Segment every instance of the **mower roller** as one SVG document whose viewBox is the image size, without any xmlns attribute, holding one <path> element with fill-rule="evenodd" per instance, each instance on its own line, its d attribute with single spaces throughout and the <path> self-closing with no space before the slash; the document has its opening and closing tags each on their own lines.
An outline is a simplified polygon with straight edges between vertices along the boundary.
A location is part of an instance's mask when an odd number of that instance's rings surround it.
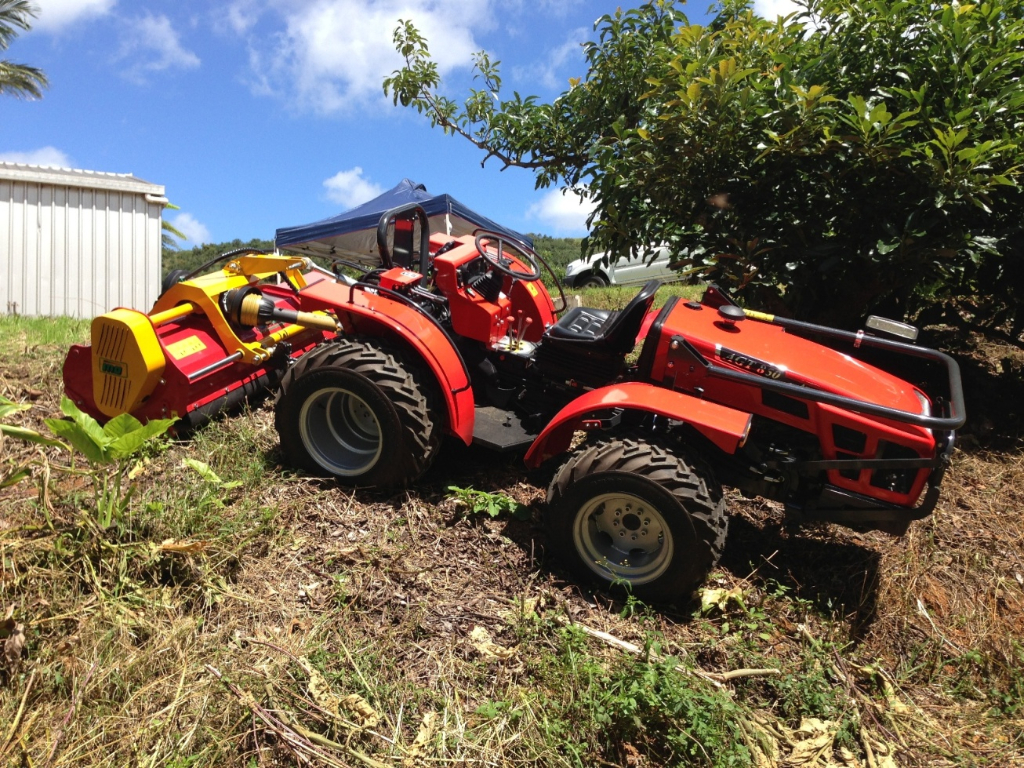
<svg viewBox="0 0 1024 768">
<path fill-rule="evenodd" d="M 426 213 L 414 204 L 384 213 L 377 229 L 379 267 L 328 271 L 302 259 L 252 253 L 227 255 L 220 271 L 171 282 L 149 316 L 122 308 L 94 320 L 92 346 L 73 347 L 65 365 L 65 387 L 81 408 L 105 419 L 127 410 L 141 419 L 173 415 L 192 427 L 220 407 L 258 390 L 276 387 L 275 421 L 285 461 L 351 486 L 410 485 L 432 465 L 445 435 L 493 450 L 523 452 L 527 467 L 552 467 L 545 514 L 551 548 L 569 569 L 604 586 L 624 586 L 644 600 L 670 602 L 686 598 L 718 561 L 729 526 L 722 486 L 782 503 L 789 522 L 827 522 L 899 535 L 932 512 L 965 413 L 958 366 L 948 355 L 905 341 L 914 329 L 882 318 L 869 318 L 868 331 L 848 332 L 746 310 L 712 285 L 698 302 L 671 297 L 659 310 L 652 309 L 659 282 L 651 281 L 620 311 L 558 306 L 540 280 L 542 260 L 528 245 L 487 230 L 463 238 L 430 233 Z"/>
</svg>

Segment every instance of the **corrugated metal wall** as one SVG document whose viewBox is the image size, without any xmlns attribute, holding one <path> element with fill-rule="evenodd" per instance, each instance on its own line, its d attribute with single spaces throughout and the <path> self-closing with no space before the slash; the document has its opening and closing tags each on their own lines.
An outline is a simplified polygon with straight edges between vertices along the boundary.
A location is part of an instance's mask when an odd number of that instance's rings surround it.
<svg viewBox="0 0 1024 768">
<path fill-rule="evenodd" d="M 143 193 L 88 189 L 27 182 L 0 180 L 0 313 L 34 316 L 68 316 L 90 318 L 121 305 L 148 311 L 159 294 L 160 281 L 162 205 L 147 202 Z"/>
</svg>

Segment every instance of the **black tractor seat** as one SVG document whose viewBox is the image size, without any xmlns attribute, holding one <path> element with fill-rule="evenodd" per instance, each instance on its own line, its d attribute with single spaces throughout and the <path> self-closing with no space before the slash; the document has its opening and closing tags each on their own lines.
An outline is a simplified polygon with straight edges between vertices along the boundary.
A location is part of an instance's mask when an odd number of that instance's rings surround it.
<svg viewBox="0 0 1024 768">
<path fill-rule="evenodd" d="M 650 309 L 661 281 L 651 279 L 623 310 L 616 311 L 579 307 L 568 310 L 556 324 L 545 331 L 536 352 L 535 363 L 550 375 L 575 380 L 587 386 L 601 386 L 615 379 L 623 370 L 626 356 L 633 348 L 644 319 Z"/>
<path fill-rule="evenodd" d="M 545 332 L 543 343 L 560 348 L 582 345 L 591 350 L 603 349 L 610 354 L 625 354 L 632 350 L 644 318 L 650 310 L 656 292 L 662 283 L 658 280 L 650 280 L 623 310 L 613 311 L 582 307 L 573 308 L 564 314 L 557 323 Z"/>
<path fill-rule="evenodd" d="M 554 337 L 562 339 L 574 339 L 587 338 L 592 339 L 597 336 L 612 314 L 611 310 L 605 310 L 581 307 L 575 307 L 566 312 L 557 324 L 548 329 L 549 337 Z"/>
</svg>

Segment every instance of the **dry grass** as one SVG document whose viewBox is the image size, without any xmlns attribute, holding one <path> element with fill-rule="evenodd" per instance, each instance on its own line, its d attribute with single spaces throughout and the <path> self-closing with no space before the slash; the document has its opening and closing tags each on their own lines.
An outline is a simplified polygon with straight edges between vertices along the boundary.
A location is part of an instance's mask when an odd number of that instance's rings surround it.
<svg viewBox="0 0 1024 768">
<path fill-rule="evenodd" d="M 68 455 L 6 440 L 0 446 L 0 464 L 35 461 L 33 479 L 0 492 L 0 619 L 24 626 L 25 649 L 0 664 L 0 765 L 62 766 L 331 765 L 351 766 L 728 764 L 795 765 L 1024 765 L 1024 466 L 1019 443 L 1017 353 L 983 347 L 964 361 L 972 418 L 936 514 L 899 540 L 833 528 L 789 531 L 771 505 L 733 499 L 734 522 L 725 557 L 708 586 L 724 590 L 722 608 L 654 612 L 568 582 L 545 554 L 541 501 L 548 474 L 523 472 L 517 461 L 450 447 L 418 488 L 398 494 L 352 493 L 281 468 L 269 409 L 264 406 L 212 425 L 193 439 L 148 451 L 129 520 L 105 533 L 89 525 L 85 480 L 68 472 Z M 0 395 L 35 404 L 18 423 L 41 428 L 40 418 L 57 414 L 60 365 L 69 335 L 85 332 L 81 324 L 40 342 L 39 327 L 0 319 Z M 508 494 L 535 510 L 531 521 L 473 516 L 449 497 L 449 484 Z M 197 457 L 238 488 L 215 488 L 181 463 Z M 774 668 L 778 674 L 721 680 L 714 675 L 746 668 Z M 599 638 L 597 631 L 640 647 L 640 658 Z M 828 722 L 819 733 L 801 720 L 813 716 Z"/>
</svg>

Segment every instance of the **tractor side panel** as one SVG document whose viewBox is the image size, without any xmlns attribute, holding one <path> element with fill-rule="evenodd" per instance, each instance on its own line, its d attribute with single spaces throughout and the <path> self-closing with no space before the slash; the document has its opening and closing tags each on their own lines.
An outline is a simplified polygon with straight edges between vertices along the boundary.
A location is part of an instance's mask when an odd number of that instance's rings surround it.
<svg viewBox="0 0 1024 768">
<path fill-rule="evenodd" d="M 742 444 L 750 428 L 750 414 L 674 391 L 644 383 L 634 382 L 608 386 L 590 391 L 565 406 L 537 438 L 526 454 L 525 461 L 528 466 L 537 467 L 546 460 L 567 450 L 575 431 L 587 428 L 588 415 L 604 410 L 619 408 L 650 413 L 681 421 L 692 426 L 726 453 L 734 453 Z"/>
<path fill-rule="evenodd" d="M 426 362 L 436 381 L 447 406 L 449 430 L 467 444 L 471 444 L 475 417 L 474 400 L 468 372 L 460 355 L 442 330 L 420 312 L 395 300 L 328 280 L 320 280 L 305 287 L 298 294 L 300 308 L 306 311 L 321 310 L 333 310 L 347 332 L 378 336 L 388 334 L 398 337 Z"/>
</svg>

